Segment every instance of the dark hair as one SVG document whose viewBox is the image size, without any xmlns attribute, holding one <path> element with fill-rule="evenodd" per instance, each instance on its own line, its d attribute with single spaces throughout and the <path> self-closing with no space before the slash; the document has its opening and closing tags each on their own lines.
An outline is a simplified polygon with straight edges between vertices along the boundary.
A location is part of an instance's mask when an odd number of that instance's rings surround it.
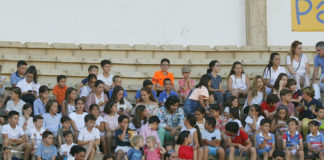
<svg viewBox="0 0 324 160">
<path fill-rule="evenodd" d="M 123 87 L 119 86 L 115 86 L 113 89 L 113 91 L 111 95 L 110 100 L 116 101 L 117 103 L 117 96 L 118 92 L 123 91 L 123 97 L 120 101 L 119 103 L 121 104 L 125 104 L 124 99 L 124 91 Z"/>
<path fill-rule="evenodd" d="M 318 47 L 322 49 L 323 51 L 324 49 L 324 41 L 320 41 L 316 43 L 315 47 L 317 48 Z"/>
<path fill-rule="evenodd" d="M 231 75 L 235 74 L 234 68 L 235 70 L 236 65 L 241 65 L 243 68 L 243 64 L 241 62 L 237 61 L 235 61 L 232 66 L 228 76 L 228 79 Z M 244 71 L 242 68 L 242 73 L 243 75 Z"/>
<path fill-rule="evenodd" d="M 50 90 L 49 89 L 47 86 L 43 85 L 41 86 L 40 86 L 39 90 L 39 94 L 43 93 Z"/>
<path fill-rule="evenodd" d="M 32 65 L 28 67 L 26 73 L 27 74 L 33 74 L 33 79 L 34 83 L 37 83 L 37 71 L 35 66 L 33 65 Z"/>
<path fill-rule="evenodd" d="M 292 118 L 291 117 L 288 121 L 288 125 L 290 122 L 294 122 L 297 126 L 298 125 L 298 121 L 296 119 Z"/>
<path fill-rule="evenodd" d="M 198 142 L 200 146 L 201 144 L 201 133 L 198 126 L 196 124 L 197 121 L 195 116 L 192 114 L 187 114 L 186 117 L 186 119 L 192 127 L 196 128 L 198 137 Z"/>
<path fill-rule="evenodd" d="M 95 87 L 97 87 L 101 84 L 104 84 L 104 82 L 100 80 L 97 80 L 95 83 Z"/>
<path fill-rule="evenodd" d="M 70 150 L 70 154 L 73 156 L 75 156 L 75 154 L 77 154 L 81 152 L 86 152 L 86 149 L 84 147 L 76 145 L 75 145 L 73 146 L 72 146 Z"/>
<path fill-rule="evenodd" d="M 271 104 L 279 102 L 280 100 L 277 95 L 276 95 L 272 93 L 270 93 L 267 97 L 266 102 L 267 104 Z"/>
<path fill-rule="evenodd" d="M 166 58 L 165 58 L 161 59 L 160 65 L 161 64 L 164 62 L 166 62 L 170 64 L 170 60 Z"/>
<path fill-rule="evenodd" d="M 124 119 L 128 119 L 129 121 L 129 117 L 125 115 L 120 115 L 118 118 L 118 123 L 121 123 Z"/>
<path fill-rule="evenodd" d="M 293 60 L 293 59 L 296 53 L 296 49 L 298 45 L 302 45 L 302 42 L 301 42 L 297 40 L 295 41 L 293 41 L 290 47 L 290 59 L 292 64 Z"/>
<path fill-rule="evenodd" d="M 76 106 L 78 101 L 83 101 L 81 102 L 85 103 L 84 99 L 80 98 L 76 98 L 75 103 Z"/>
<path fill-rule="evenodd" d="M 235 99 L 239 99 L 238 98 L 237 96 L 231 96 L 228 100 L 226 104 L 226 106 L 233 107 L 232 104 Z"/>
<path fill-rule="evenodd" d="M 199 112 L 204 115 L 206 114 L 206 112 L 204 108 L 202 107 L 197 107 L 195 111 Z"/>
<path fill-rule="evenodd" d="M 279 119 L 279 111 L 283 109 L 284 110 L 286 111 L 286 115 L 285 120 L 287 123 L 289 119 L 289 115 L 288 108 L 286 106 L 280 105 L 276 110 L 276 115 L 275 113 L 274 118 L 276 121 L 275 120 L 276 124 Z"/>
<path fill-rule="evenodd" d="M 189 135 L 190 137 L 190 131 L 186 130 L 185 130 L 180 133 L 176 142 L 176 144 L 181 145 L 184 143 L 186 137 L 187 138 Z"/>
<path fill-rule="evenodd" d="M 281 81 L 283 77 L 288 77 L 288 75 L 284 73 L 280 73 L 275 82 L 273 86 L 273 90 L 274 89 L 278 90 L 280 86 L 278 85 L 280 85 L 280 81 Z"/>
<path fill-rule="evenodd" d="M 61 124 L 62 123 L 69 121 L 72 121 L 70 117 L 66 116 L 62 116 L 60 120 Z"/>
<path fill-rule="evenodd" d="M 171 79 L 167 78 L 166 77 L 163 81 L 163 84 L 164 86 L 166 82 L 169 81 L 172 83 Z"/>
<path fill-rule="evenodd" d="M 288 88 L 293 85 L 297 85 L 297 83 L 295 79 L 288 79 L 286 86 Z"/>
<path fill-rule="evenodd" d="M 178 96 L 169 96 L 164 104 L 166 109 L 169 110 L 170 106 L 175 105 L 177 102 L 178 104 L 180 100 L 179 100 Z"/>
<path fill-rule="evenodd" d="M 112 112 L 111 110 L 114 105 L 118 103 L 117 102 L 111 99 L 105 104 L 104 111 L 104 113 L 109 114 Z"/>
<path fill-rule="evenodd" d="M 91 104 L 89 108 L 89 111 L 92 111 L 96 106 L 99 110 L 99 106 L 98 105 L 94 103 L 95 104 Z"/>
<path fill-rule="evenodd" d="M 283 150 L 275 150 L 273 154 L 273 158 L 282 157 L 280 158 L 285 158 L 285 152 L 284 154 Z"/>
<path fill-rule="evenodd" d="M 96 79 L 97 82 L 97 76 L 94 74 L 89 74 L 87 78 L 88 82 L 88 84 L 91 80 L 92 79 Z"/>
<path fill-rule="evenodd" d="M 133 120 L 132 118 L 132 122 L 135 127 L 136 128 L 140 128 L 142 123 L 141 122 L 141 115 L 146 109 L 147 108 L 143 105 L 139 105 L 135 107 L 135 114 Z M 147 122 L 147 118 L 145 115 L 144 119 L 144 123 L 142 124 L 146 124 Z"/>
<path fill-rule="evenodd" d="M 211 77 L 206 74 L 202 75 L 199 81 L 199 83 L 194 87 L 197 88 L 202 88 L 200 87 L 205 86 L 208 90 L 208 83 L 211 79 Z"/>
<path fill-rule="evenodd" d="M 261 113 L 261 109 L 260 105 L 256 104 L 254 104 L 249 107 L 249 108 L 253 107 L 255 110 L 255 112 L 258 112 L 258 117 Z"/>
<path fill-rule="evenodd" d="M 13 110 L 8 113 L 8 118 L 12 118 L 13 116 L 18 115 L 19 117 L 19 113 L 16 111 Z"/>
<path fill-rule="evenodd" d="M 314 120 L 313 120 L 309 122 L 308 125 L 309 127 L 311 124 L 318 127 L 319 125 L 320 127 L 320 123 L 318 121 Z"/>
<path fill-rule="evenodd" d="M 113 76 L 113 80 L 112 78 L 113 82 L 114 82 L 117 80 L 115 79 L 122 78 L 118 75 Z"/>
<path fill-rule="evenodd" d="M 13 92 L 18 95 L 19 98 L 21 95 L 21 89 L 18 87 L 14 87 L 10 90 Z"/>
<path fill-rule="evenodd" d="M 260 123 L 261 127 L 262 126 L 267 123 L 271 125 L 271 121 L 267 119 L 262 119 Z"/>
<path fill-rule="evenodd" d="M 100 64 L 101 64 L 101 67 L 103 67 L 107 64 L 111 65 L 111 61 L 109 60 L 102 60 Z"/>
<path fill-rule="evenodd" d="M 152 95 L 152 90 L 151 89 L 147 87 L 144 87 L 140 90 L 143 91 L 144 91 L 148 93 L 149 95 L 150 93 L 150 98 L 149 96 L 150 101 L 156 102 L 156 101 L 153 94 Z M 140 98 L 140 102 L 143 102 L 142 98 Z"/>
<path fill-rule="evenodd" d="M 143 87 L 147 87 L 149 85 L 153 85 L 152 81 L 147 79 L 143 81 Z"/>
<path fill-rule="evenodd" d="M 88 67 L 88 71 L 91 71 L 93 69 L 99 69 L 97 65 L 91 65 Z"/>
<path fill-rule="evenodd" d="M 50 109 L 54 103 L 58 103 L 57 102 L 56 100 L 48 100 L 48 102 L 46 104 L 45 109 L 46 107 L 46 112 L 49 113 Z"/>
<path fill-rule="evenodd" d="M 65 99 L 68 104 L 69 99 L 69 95 L 74 91 L 78 91 L 74 88 L 72 87 L 69 87 L 66 92 L 66 96 Z"/>
<path fill-rule="evenodd" d="M 38 121 L 36 120 L 43 120 L 44 119 L 41 115 L 37 115 L 33 117 L 33 121 L 34 123 Z"/>
<path fill-rule="evenodd" d="M 31 104 L 27 102 L 27 103 L 24 104 L 22 110 L 25 110 L 29 108 L 32 108 L 32 105 Z"/>
<path fill-rule="evenodd" d="M 217 104 L 211 104 L 210 107 L 211 110 L 219 111 L 220 113 L 220 106 Z"/>
<path fill-rule="evenodd" d="M 228 122 L 225 126 L 225 130 L 229 132 L 237 134 L 239 130 L 239 126 L 237 122 Z"/>
<path fill-rule="evenodd" d="M 113 154 L 111 153 L 106 153 L 108 154 L 104 155 L 102 160 L 106 160 L 112 158 L 113 160 Z"/>
<path fill-rule="evenodd" d="M 96 117 L 95 116 L 91 114 L 87 114 L 84 119 L 84 120 L 86 124 L 87 122 L 93 120 L 91 121 L 96 121 Z"/>
<path fill-rule="evenodd" d="M 73 137 L 73 134 L 71 130 L 68 130 L 63 132 L 63 137 L 67 137 L 66 136 L 71 134 Z"/>
<path fill-rule="evenodd" d="M 68 78 L 64 75 L 58 75 L 57 78 L 57 82 L 61 81 L 60 80 Z"/>
<path fill-rule="evenodd" d="M 322 109 L 324 109 L 324 107 L 315 107 L 315 112 L 317 112 Z"/>
<path fill-rule="evenodd" d="M 149 121 L 149 125 L 150 124 L 156 123 L 155 122 L 159 124 L 160 123 L 160 119 L 156 116 L 152 116 L 150 117 L 148 123 Z"/>
<path fill-rule="evenodd" d="M 207 70 L 207 74 L 208 74 L 212 72 L 212 69 L 216 64 L 217 63 L 219 62 L 216 60 L 212 60 L 209 64 L 209 68 Z"/>
<path fill-rule="evenodd" d="M 288 94 L 292 94 L 292 92 L 290 90 L 286 89 L 282 89 L 280 92 L 280 97 L 283 96 L 284 96 Z"/>
<path fill-rule="evenodd" d="M 26 65 L 27 67 L 27 62 L 23 60 L 19 60 L 17 63 L 17 67 L 19 67 L 23 65 Z"/>
<path fill-rule="evenodd" d="M 210 117 L 206 117 L 205 119 L 205 123 L 214 127 L 216 125 L 216 121 L 215 118 Z"/>
<path fill-rule="evenodd" d="M 54 136 L 52 132 L 50 131 L 46 131 L 48 130 L 44 131 L 42 135 L 42 139 L 46 139 L 47 137 L 51 135 Z"/>
<path fill-rule="evenodd" d="M 267 69 L 271 79 L 271 67 L 273 66 L 273 62 L 272 61 L 274 60 L 275 56 L 278 56 L 276 55 L 280 56 L 279 53 L 273 53 L 270 55 L 270 59 L 269 62 L 265 68 L 264 71 L 263 75 L 266 71 Z"/>
<path fill-rule="evenodd" d="M 234 107 L 230 108 L 230 109 L 229 113 L 230 111 L 230 116 L 231 114 L 234 119 L 240 119 L 240 111 L 239 107 Z"/>
</svg>

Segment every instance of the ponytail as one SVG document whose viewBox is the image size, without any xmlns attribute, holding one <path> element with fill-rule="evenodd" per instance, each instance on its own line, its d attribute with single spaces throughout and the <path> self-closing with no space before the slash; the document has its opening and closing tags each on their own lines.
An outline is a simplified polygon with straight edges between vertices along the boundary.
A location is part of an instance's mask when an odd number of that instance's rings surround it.
<svg viewBox="0 0 324 160">
<path fill-rule="evenodd" d="M 207 70 L 207 74 L 208 74 L 212 72 L 212 69 L 216 64 L 217 63 L 219 62 L 216 60 L 212 60 L 209 64 L 209 68 Z"/>
<path fill-rule="evenodd" d="M 27 74 L 33 74 L 33 79 L 34 83 L 37 83 L 37 71 L 35 66 L 33 65 L 32 65 L 28 67 L 26 73 Z"/>
<path fill-rule="evenodd" d="M 264 70 L 263 74 L 265 74 L 265 73 L 268 68 L 268 72 L 270 76 L 270 80 L 271 78 L 271 67 L 273 66 L 273 62 L 271 61 L 273 61 L 275 56 L 279 55 L 280 54 L 275 52 L 270 55 L 270 59 L 268 64 Z"/>
<path fill-rule="evenodd" d="M 194 128 L 196 128 L 198 139 L 199 146 L 201 146 L 202 142 L 201 141 L 201 133 L 199 128 L 198 125 L 194 125 Z"/>
</svg>

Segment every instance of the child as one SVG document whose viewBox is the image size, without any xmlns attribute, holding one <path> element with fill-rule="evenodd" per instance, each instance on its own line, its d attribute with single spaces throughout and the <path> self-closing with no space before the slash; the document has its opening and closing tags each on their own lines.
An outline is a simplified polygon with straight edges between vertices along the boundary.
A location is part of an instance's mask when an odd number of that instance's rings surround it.
<svg viewBox="0 0 324 160">
<path fill-rule="evenodd" d="M 43 85 L 39 88 L 39 98 L 35 100 L 33 104 L 35 105 L 33 105 L 34 111 L 34 116 L 38 115 L 42 115 L 46 113 L 45 108 L 46 108 L 45 106 L 47 103 L 49 99 L 48 94 L 49 96 L 49 88 L 47 86 Z"/>
<path fill-rule="evenodd" d="M 266 99 L 266 101 L 261 104 L 261 111 L 266 118 L 270 120 L 274 120 L 273 119 L 276 114 L 276 112 L 277 104 L 280 100 L 277 95 L 273 94 L 269 94 Z"/>
<path fill-rule="evenodd" d="M 115 151 L 117 154 L 117 160 L 121 160 L 124 156 L 126 152 L 127 154 L 129 150 L 131 145 L 129 140 L 130 138 L 130 136 L 128 132 L 129 128 L 128 130 L 129 123 L 129 119 L 126 115 L 122 115 L 120 116 L 119 116 L 118 120 L 119 130 L 118 128 L 115 132 L 116 142 L 117 147 L 116 147 Z"/>
<path fill-rule="evenodd" d="M 71 156 L 70 151 L 72 147 L 73 146 L 77 144 L 73 143 L 73 135 L 71 131 L 69 130 L 66 131 L 64 131 L 63 134 L 65 141 L 65 143 L 61 145 L 60 146 L 60 150 L 59 152 L 60 156 L 68 159 L 72 158 L 72 154 Z"/>
<path fill-rule="evenodd" d="M 26 103 L 23 107 L 23 115 L 19 117 L 18 126 L 23 128 L 24 131 L 27 136 L 30 136 L 30 131 L 34 128 L 33 117 L 31 117 L 32 111 L 32 106 L 28 103 Z"/>
<path fill-rule="evenodd" d="M 86 150 L 84 147 L 76 145 L 75 145 L 70 149 L 70 153 L 73 157 L 70 159 L 77 160 L 85 160 Z"/>
<path fill-rule="evenodd" d="M 255 104 L 249 107 L 249 111 L 248 115 L 245 120 L 246 124 L 244 130 L 249 136 L 252 135 L 253 135 L 259 131 L 261 119 L 262 120 L 265 118 L 261 115 L 260 114 L 260 106 Z"/>
<path fill-rule="evenodd" d="M 133 107 L 131 103 L 126 100 L 128 99 L 124 98 L 124 91 L 125 91 L 122 87 L 118 86 L 115 86 L 110 99 L 108 100 L 114 101 L 118 102 L 117 103 L 118 114 L 120 115 L 125 114 L 129 116 L 131 115 L 131 111 Z"/>
<path fill-rule="evenodd" d="M 24 152 L 24 160 L 28 160 L 32 149 L 31 145 L 26 140 L 26 136 L 24 133 L 22 128 L 18 126 L 17 127 L 19 117 L 19 113 L 15 111 L 10 111 L 8 114 L 8 123 L 10 124 L 7 124 L 2 127 L 3 143 L 4 156 L 4 160 L 8 160 L 11 159 L 10 152 L 11 154 L 11 150 L 25 151 Z"/>
<path fill-rule="evenodd" d="M 275 149 L 275 137 L 272 133 L 268 132 L 270 131 L 270 120 L 264 119 L 262 119 L 260 125 L 261 131 L 260 133 L 256 135 L 256 146 L 258 155 L 263 157 L 264 160 L 268 160 L 268 158 L 271 158 Z"/>
<path fill-rule="evenodd" d="M 284 134 L 283 135 L 283 148 L 285 151 L 286 155 L 286 159 L 290 160 L 292 156 L 293 155 L 294 155 L 297 153 L 300 160 L 303 160 L 304 158 L 303 144 L 302 135 L 297 131 L 298 123 L 296 119 L 292 118 L 288 121 L 288 131 Z"/>
<path fill-rule="evenodd" d="M 240 62 L 237 61 L 233 63 L 232 67 L 228 76 L 227 82 L 228 86 L 227 87 L 230 92 L 232 95 L 237 97 L 240 95 L 246 95 L 248 92 L 249 87 L 250 89 L 250 83 L 248 75 L 244 73 L 243 66 Z"/>
<path fill-rule="evenodd" d="M 239 106 L 238 97 L 236 96 L 231 96 L 228 101 L 224 110 L 224 114 L 227 118 L 229 117 L 229 113 L 231 108 L 238 108 Z M 239 110 L 239 115 L 241 115 L 241 113 Z"/>
<path fill-rule="evenodd" d="M 153 84 L 151 80 L 147 80 L 147 79 L 143 81 L 143 88 L 148 87 L 152 92 L 150 93 L 152 93 L 154 98 L 157 99 L 157 94 L 155 90 L 153 90 Z M 135 96 L 136 102 L 137 103 L 139 103 L 141 96 L 141 89 L 139 91 L 138 89 Z"/>
<path fill-rule="evenodd" d="M 115 87 L 118 87 L 116 86 L 121 87 L 122 85 L 122 80 L 120 76 L 116 75 L 113 77 L 113 88 L 109 91 L 108 96 L 108 98 L 111 98 L 113 92 Z M 128 96 L 127 92 L 126 91 L 125 89 L 123 92 L 123 97 L 127 98 Z"/>
<path fill-rule="evenodd" d="M 133 147 L 127 152 L 127 156 L 128 160 L 142 160 L 142 156 L 143 156 L 141 149 L 144 145 L 144 139 L 142 135 L 136 135 L 131 139 L 131 143 Z"/>
<path fill-rule="evenodd" d="M 156 137 L 154 136 L 148 136 L 146 139 L 146 147 L 144 149 L 145 159 L 150 160 L 159 160 L 161 159 L 161 155 L 165 154 L 165 152 L 166 152 L 164 148 L 160 148 L 156 147 L 157 141 L 156 142 Z"/>
<path fill-rule="evenodd" d="M 149 118 L 148 124 L 144 125 L 140 128 L 139 134 L 143 136 L 145 145 L 146 143 L 146 138 L 149 136 L 154 136 L 156 139 L 158 146 L 161 147 L 161 145 L 159 137 L 157 130 L 160 122 L 159 118 L 157 116 L 153 116 Z"/>
<path fill-rule="evenodd" d="M 65 143 L 66 143 L 63 133 L 67 131 L 71 131 L 70 128 L 71 128 L 72 120 L 67 116 L 62 116 L 61 120 L 60 120 L 62 128 L 59 129 L 57 135 L 58 142 L 58 146 L 60 146 Z"/>
<path fill-rule="evenodd" d="M 43 127 L 44 128 L 47 130 L 51 131 L 54 135 L 56 138 L 57 134 L 58 129 L 59 130 L 61 115 L 57 113 L 58 111 L 58 105 L 56 101 L 54 100 L 49 100 L 46 105 L 46 112 L 43 116 L 44 120 Z"/>
<path fill-rule="evenodd" d="M 45 129 L 41 126 L 43 126 L 43 117 L 39 115 L 38 115 L 33 118 L 33 122 L 35 127 L 30 131 L 32 143 L 33 149 L 32 154 L 35 155 L 36 153 L 37 148 L 41 145 L 42 141 L 42 136 L 44 131 L 45 133 Z"/>
<path fill-rule="evenodd" d="M 95 123 L 96 119 L 93 115 L 89 114 L 84 117 L 85 127 L 81 129 L 77 139 L 78 145 L 83 146 L 86 148 L 86 154 L 84 159 L 94 159 L 95 153 L 97 147 L 100 143 L 100 133 L 98 129 L 96 128 L 95 127 Z"/>
<path fill-rule="evenodd" d="M 159 92 L 162 92 L 164 89 L 163 82 L 165 78 L 169 78 L 172 82 L 172 86 L 174 83 L 174 74 L 169 72 L 168 72 L 170 65 L 170 60 L 166 58 L 162 58 L 161 61 L 160 66 L 161 64 L 161 70 L 155 72 L 152 78 L 152 83 L 154 84 L 154 88 Z"/>
<path fill-rule="evenodd" d="M 230 111 L 230 117 L 229 115 L 230 119 L 229 117 L 228 122 L 236 122 L 239 126 L 240 129 L 244 130 L 243 127 L 242 123 L 241 122 L 239 112 L 240 114 L 240 110 L 237 106 L 236 108 L 231 108 Z"/>
<path fill-rule="evenodd" d="M 248 95 L 248 97 L 245 102 L 243 109 L 243 111 L 246 106 L 252 106 L 250 105 L 256 104 L 261 105 L 266 96 L 265 89 L 265 83 L 263 78 L 259 75 L 258 75 L 254 78 L 253 83 L 253 84 L 250 89 Z"/>
<path fill-rule="evenodd" d="M 319 122 L 316 121 L 316 120 L 312 120 L 314 121 L 309 122 L 309 127 L 310 133 L 307 135 L 306 140 L 308 148 L 308 152 L 307 154 L 308 156 L 312 156 L 313 158 L 318 157 L 322 160 L 324 159 L 324 151 L 323 153 L 324 147 L 324 138 L 323 134 L 319 132 Z"/>
<path fill-rule="evenodd" d="M 172 82 L 169 78 L 165 78 L 163 81 L 164 89 L 164 91 L 159 94 L 159 106 L 163 106 L 165 101 L 166 101 L 169 96 L 178 96 L 177 92 L 173 91 L 172 88 Z"/>
<path fill-rule="evenodd" d="M 97 65 L 90 65 L 88 68 L 88 73 L 89 75 L 92 74 L 96 75 L 97 77 L 99 68 Z M 83 85 L 86 85 L 88 81 L 87 77 L 85 78 L 81 81 L 82 86 Z"/>
<path fill-rule="evenodd" d="M 32 65 L 27 68 L 26 75 L 24 79 L 18 82 L 16 86 L 20 88 L 21 89 L 22 99 L 23 100 L 28 103 L 33 104 L 33 102 L 37 99 L 38 95 L 39 88 L 40 86 L 37 82 L 37 71 L 35 66 Z"/>
<path fill-rule="evenodd" d="M 280 100 L 278 104 L 277 102 L 277 107 L 281 106 L 282 105 L 287 107 L 288 109 L 289 115 L 291 116 L 295 116 L 295 105 L 294 107 L 293 103 L 290 103 L 292 95 L 291 91 L 287 89 L 283 89 L 280 91 L 280 95 L 281 101 Z"/>
<path fill-rule="evenodd" d="M 63 100 L 64 100 L 66 96 L 66 92 L 68 88 L 68 86 L 66 84 L 67 79 L 65 75 L 60 75 L 58 76 L 57 77 L 57 85 L 55 85 L 52 92 L 54 96 L 54 100 L 55 98 L 58 103 L 60 109 L 62 106 Z"/>
<path fill-rule="evenodd" d="M 27 62 L 23 60 L 19 60 L 17 63 L 17 71 L 11 74 L 10 78 L 10 82 L 12 87 L 16 87 L 17 83 L 25 78 L 26 71 L 27 67 Z"/>
<path fill-rule="evenodd" d="M 211 85 L 209 89 L 209 91 L 213 92 L 214 98 L 216 99 L 217 103 L 223 112 L 224 96 L 225 92 L 223 88 L 222 79 L 223 78 L 219 75 L 221 67 L 221 66 L 220 62 L 216 60 L 212 60 L 209 64 L 209 68 L 207 69 L 207 73 L 211 78 Z"/>
<path fill-rule="evenodd" d="M 198 107 L 195 112 L 195 116 L 197 120 L 196 124 L 199 128 L 201 132 L 204 130 L 205 130 L 205 118 L 204 118 L 206 114 L 205 115 L 205 111 L 202 107 Z"/>
<path fill-rule="evenodd" d="M 117 103 L 115 101 L 111 101 L 111 100 L 107 102 L 105 106 L 104 112 L 106 115 L 104 116 L 104 120 L 106 124 L 106 134 L 108 150 L 107 149 L 108 153 L 111 153 L 111 146 L 110 148 L 112 141 L 113 135 L 115 131 L 118 127 L 118 119 L 119 115 L 117 113 Z"/>
<path fill-rule="evenodd" d="M 21 89 L 17 87 L 14 87 L 10 92 L 10 96 L 11 100 L 8 101 L 6 105 L 6 111 L 7 115 L 10 111 L 17 111 L 21 117 L 22 113 L 22 109 L 25 103 L 24 101 L 20 99 L 21 93 Z"/>
<path fill-rule="evenodd" d="M 280 96 L 280 92 L 281 90 L 286 88 L 286 86 L 288 79 L 288 75 L 284 73 L 280 73 L 274 84 L 272 89 L 272 93 L 278 96 L 279 98 Z"/>
<path fill-rule="evenodd" d="M 109 153 L 105 155 L 104 156 L 102 160 L 115 160 L 113 158 L 113 154 Z"/>
<path fill-rule="evenodd" d="M 186 130 L 181 132 L 176 142 L 176 144 L 175 149 L 178 156 L 178 158 L 182 159 L 193 160 L 191 159 L 197 160 L 195 159 L 194 158 L 194 149 L 192 145 L 191 146 L 193 139 L 192 141 L 192 137 L 189 131 Z"/>
<path fill-rule="evenodd" d="M 0 76 L 0 93 L 1 99 L 0 104 L 1 112 L 3 112 L 5 108 L 4 106 L 3 108 L 3 106 L 9 97 L 9 94 L 5 91 L 6 85 L 5 87 L 6 77 L 4 76 Z M 2 73 L 2 65 L 0 65 L 0 73 Z M 1 116 L 5 116 L 4 114 Z"/>
<path fill-rule="evenodd" d="M 57 148 L 53 145 L 53 141 L 54 137 L 53 133 L 49 131 L 44 131 L 42 135 L 42 139 L 43 143 L 37 148 L 36 152 L 37 160 L 54 160 L 57 156 Z"/>
<path fill-rule="evenodd" d="M 282 135 L 289 130 L 288 129 L 288 125 L 289 117 L 288 110 L 286 106 L 279 106 L 276 111 L 276 116 L 275 114 L 273 121 L 272 119 L 271 127 L 270 131 L 276 135 L 277 149 L 282 149 Z"/>
<path fill-rule="evenodd" d="M 61 109 L 62 109 L 62 115 L 67 116 L 71 113 L 75 111 L 76 110 L 75 107 L 75 101 L 77 97 L 77 90 L 75 88 L 71 87 L 69 87 L 66 92 L 65 99 L 63 101 Z"/>
<path fill-rule="evenodd" d="M 103 112 L 105 103 L 108 101 L 107 95 L 104 92 L 104 85 L 105 85 L 103 81 L 99 80 L 98 80 L 95 82 L 94 91 L 89 94 L 86 99 L 85 109 L 88 113 L 90 105 L 95 104 L 97 104 L 99 106 L 100 112 L 101 113 Z"/>
<path fill-rule="evenodd" d="M 136 104 L 138 105 L 142 105 L 146 106 L 147 109 L 149 114 L 149 117 L 155 115 L 157 115 L 160 109 L 158 105 L 159 104 L 155 102 L 157 101 L 155 100 L 151 90 L 147 87 L 141 89 L 141 94 L 140 103 Z"/>
<path fill-rule="evenodd" d="M 192 89 L 194 88 L 195 82 L 194 80 L 190 78 L 190 74 L 191 70 L 190 67 L 186 66 L 182 67 L 182 73 L 183 79 L 181 79 L 178 81 L 180 88 L 180 96 L 183 102 L 184 102 L 191 90 Z"/>
<path fill-rule="evenodd" d="M 297 89 L 297 83 L 295 79 L 288 79 L 287 85 L 286 86 L 292 93 L 292 97 L 291 101 L 295 106 L 296 109 L 299 105 L 302 99 L 302 94 L 301 90 Z"/>
<path fill-rule="evenodd" d="M 219 130 L 214 128 L 215 124 L 216 126 L 216 121 L 214 118 L 208 117 L 206 119 L 205 126 L 206 130 L 203 130 L 202 133 L 202 142 L 205 146 L 204 147 L 204 154 L 203 159 L 206 160 L 208 159 L 208 155 L 218 156 L 218 159 L 220 160 L 224 160 L 225 158 L 225 153 L 224 149 L 220 146 L 221 140 L 221 134 Z"/>
<path fill-rule="evenodd" d="M 313 120 L 316 120 L 318 123 L 319 121 L 319 131 L 323 133 L 324 127 L 324 108 L 322 107 L 318 108 L 315 108 L 315 112 L 317 113 L 316 119 Z"/>
<path fill-rule="evenodd" d="M 113 80 L 112 82 L 113 76 L 114 75 L 110 74 L 111 65 L 111 61 L 106 59 L 101 61 L 101 68 L 103 72 L 103 73 L 98 75 L 98 80 L 100 80 L 104 82 L 105 86 L 104 85 L 105 92 L 107 92 L 112 88 Z"/>
<path fill-rule="evenodd" d="M 83 98 L 85 100 L 88 95 L 93 91 L 95 86 L 95 82 L 97 81 L 97 76 L 93 74 L 91 74 L 88 76 L 88 80 L 87 84 L 89 85 L 84 86 L 81 88 L 79 97 Z"/>
<path fill-rule="evenodd" d="M 214 104 L 212 106 L 211 104 L 210 110 L 211 114 L 211 118 L 212 116 L 216 121 L 215 129 L 221 130 L 219 131 L 223 134 L 225 131 L 225 126 L 228 121 L 228 118 L 224 117 L 226 116 L 221 115 L 220 111 L 220 107 L 218 105 Z"/>
<path fill-rule="evenodd" d="M 135 131 L 139 132 L 140 128 L 147 123 L 148 116 L 148 112 L 147 107 L 146 107 L 143 105 L 137 105 L 135 109 L 135 113 L 134 117 L 131 122 L 129 126 L 130 129 Z"/>
<path fill-rule="evenodd" d="M 75 102 L 76 106 L 76 111 L 71 113 L 69 116 L 71 118 L 72 122 L 72 127 L 74 132 L 77 138 L 79 132 L 81 132 L 79 131 L 85 127 L 85 121 L 83 121 L 85 117 L 88 113 L 84 112 L 84 103 L 83 99 L 79 98 L 77 98 Z"/>
<path fill-rule="evenodd" d="M 99 106 L 96 104 L 92 104 L 89 109 L 89 113 L 91 114 L 96 118 L 96 122 L 95 127 L 99 130 L 100 134 L 100 140 L 104 153 L 108 152 L 107 151 L 107 145 L 105 133 L 105 128 L 107 128 L 108 127 L 105 122 L 102 116 L 100 115 L 99 114 L 100 110 L 99 112 Z"/>
<path fill-rule="evenodd" d="M 204 74 L 200 79 L 199 84 L 196 85 L 194 89 L 192 89 L 188 96 L 188 97 L 184 103 L 183 108 L 186 114 L 194 114 L 195 109 L 199 107 L 200 106 L 204 108 L 206 110 L 208 110 L 208 108 L 205 104 L 206 102 L 209 98 L 209 93 L 208 88 L 210 88 L 211 82 L 211 78 L 206 74 Z M 206 113 L 209 113 L 209 111 L 206 111 Z"/>
<path fill-rule="evenodd" d="M 184 122 L 184 126 L 181 131 L 187 130 L 189 131 L 193 141 L 194 142 L 189 145 L 192 145 L 194 148 L 194 159 L 202 159 L 203 154 L 201 153 L 203 152 L 200 147 L 201 143 L 201 134 L 199 129 L 197 125 L 196 124 L 196 118 L 195 116 L 191 114 L 187 114 Z"/>
<path fill-rule="evenodd" d="M 227 150 L 227 152 L 229 156 L 229 160 L 234 160 L 234 156 L 237 155 L 244 155 L 246 156 L 249 152 L 251 160 L 256 160 L 256 150 L 252 145 L 251 141 L 249 139 L 247 134 L 242 130 L 241 130 L 236 122 L 228 122 L 226 125 L 226 130 L 227 140 L 226 140 L 229 147 Z"/>
</svg>

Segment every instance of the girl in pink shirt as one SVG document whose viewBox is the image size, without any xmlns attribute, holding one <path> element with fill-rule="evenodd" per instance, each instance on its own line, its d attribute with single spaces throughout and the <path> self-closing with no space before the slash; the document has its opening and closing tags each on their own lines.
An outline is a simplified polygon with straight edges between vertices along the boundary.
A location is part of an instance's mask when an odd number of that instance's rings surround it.
<svg viewBox="0 0 324 160">
<path fill-rule="evenodd" d="M 145 158 L 147 160 L 160 160 L 162 156 L 160 156 L 166 153 L 165 149 L 161 147 L 161 148 L 156 147 L 156 138 L 154 136 L 150 136 L 146 138 L 146 146 L 144 150 Z"/>
</svg>

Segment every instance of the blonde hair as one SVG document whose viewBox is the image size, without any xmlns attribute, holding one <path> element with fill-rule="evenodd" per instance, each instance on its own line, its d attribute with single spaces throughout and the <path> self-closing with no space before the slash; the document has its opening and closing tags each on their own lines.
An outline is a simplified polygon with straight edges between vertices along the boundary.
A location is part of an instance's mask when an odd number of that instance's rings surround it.
<svg viewBox="0 0 324 160">
<path fill-rule="evenodd" d="M 315 92 L 313 88 L 311 87 L 307 87 L 302 89 L 303 94 L 307 94 L 308 95 L 312 98 L 314 98 L 315 94 Z"/>
<path fill-rule="evenodd" d="M 133 147 L 135 147 L 140 141 L 144 141 L 144 139 L 142 135 L 136 135 L 132 138 L 131 138 L 130 142 Z"/>
<path fill-rule="evenodd" d="M 260 79 L 263 81 L 263 87 L 261 89 L 262 94 L 263 92 L 263 97 L 264 99 L 266 95 L 265 90 L 265 82 L 263 78 L 261 77 L 263 76 L 258 75 L 256 76 L 255 77 L 253 81 L 253 83 L 250 90 L 251 92 L 252 97 L 253 97 L 257 96 L 258 92 L 257 80 Z"/>
<path fill-rule="evenodd" d="M 156 142 L 156 138 L 153 136 L 149 136 L 146 138 L 146 142 L 151 141 L 152 141 Z"/>
</svg>

